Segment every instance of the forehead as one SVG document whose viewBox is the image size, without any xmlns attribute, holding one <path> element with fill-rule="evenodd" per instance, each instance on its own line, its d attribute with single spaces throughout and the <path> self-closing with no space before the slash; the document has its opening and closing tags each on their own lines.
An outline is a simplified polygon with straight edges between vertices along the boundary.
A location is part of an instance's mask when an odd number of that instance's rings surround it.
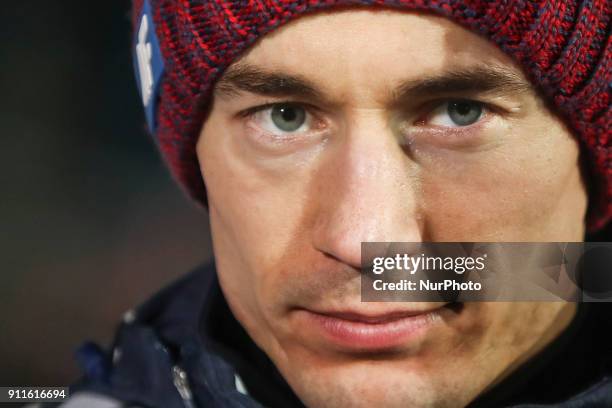
<svg viewBox="0 0 612 408">
<path fill-rule="evenodd" d="M 418 79 L 424 75 L 432 76 L 458 69 L 468 69 L 477 65 L 506 66 L 521 75 L 520 69 L 500 50 L 493 44 L 447 19 L 430 14 L 377 8 L 335 10 L 303 16 L 264 36 L 240 60 L 261 69 L 299 75 L 324 86 L 328 92 L 345 92 L 345 87 L 360 83 L 359 90 L 366 92 L 387 88 L 400 80 Z"/>
</svg>

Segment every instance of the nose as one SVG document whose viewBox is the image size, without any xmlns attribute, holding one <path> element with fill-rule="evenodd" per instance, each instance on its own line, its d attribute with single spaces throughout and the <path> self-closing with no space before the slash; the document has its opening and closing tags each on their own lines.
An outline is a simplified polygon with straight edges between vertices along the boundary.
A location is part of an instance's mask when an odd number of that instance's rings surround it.
<svg viewBox="0 0 612 408">
<path fill-rule="evenodd" d="M 313 231 L 313 244 L 316 249 L 341 262 L 356 268 L 362 267 L 361 242 L 421 242 L 423 238 L 423 215 L 418 196 L 420 182 L 418 167 L 408 156 L 398 139 L 381 119 L 369 116 L 358 118 L 348 125 L 341 136 L 330 141 L 326 153 L 324 168 L 317 179 L 317 198 L 318 206 Z"/>
</svg>

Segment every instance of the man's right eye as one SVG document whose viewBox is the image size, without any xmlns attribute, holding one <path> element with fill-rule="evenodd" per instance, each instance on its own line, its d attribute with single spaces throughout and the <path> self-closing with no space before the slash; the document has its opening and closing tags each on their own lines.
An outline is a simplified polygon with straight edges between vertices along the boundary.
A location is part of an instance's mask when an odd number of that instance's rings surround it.
<svg viewBox="0 0 612 408">
<path fill-rule="evenodd" d="M 265 132 L 277 136 L 282 136 L 308 132 L 312 130 L 314 118 L 305 108 L 297 104 L 285 103 L 280 103 L 260 107 L 250 114 L 251 121 Z"/>
</svg>

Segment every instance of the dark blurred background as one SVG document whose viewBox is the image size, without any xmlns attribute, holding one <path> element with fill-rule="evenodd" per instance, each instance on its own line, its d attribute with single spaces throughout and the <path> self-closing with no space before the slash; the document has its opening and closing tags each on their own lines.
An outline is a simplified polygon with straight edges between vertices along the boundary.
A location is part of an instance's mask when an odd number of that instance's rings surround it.
<svg viewBox="0 0 612 408">
<path fill-rule="evenodd" d="M 3 1 L 0 12 L 0 172 L 2 191 L 0 201 L 0 385 L 68 385 L 79 375 L 72 353 L 86 338 L 107 345 L 123 312 L 144 300 L 165 284 L 210 258 L 211 252 L 206 212 L 193 206 L 172 182 L 144 128 L 144 120 L 131 66 L 129 1 L 92 1 Z M 611 241 L 609 230 L 594 238 Z"/>
<path fill-rule="evenodd" d="M 87 338 L 107 346 L 123 312 L 144 300 L 162 286 L 210 257 L 210 243 L 206 213 L 196 208 L 174 185 L 144 127 L 144 121 L 131 63 L 129 2 L 116 0 L 93 2 L 59 1 L 4 1 L 0 7 L 0 172 L 2 190 L 0 203 L 0 385 L 67 385 L 79 374 L 72 352 Z"/>
</svg>

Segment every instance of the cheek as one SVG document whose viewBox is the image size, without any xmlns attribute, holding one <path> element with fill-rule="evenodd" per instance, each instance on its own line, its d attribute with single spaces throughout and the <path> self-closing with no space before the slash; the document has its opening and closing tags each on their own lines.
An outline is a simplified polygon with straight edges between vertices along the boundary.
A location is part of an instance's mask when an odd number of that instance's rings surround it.
<svg viewBox="0 0 612 408">
<path fill-rule="evenodd" d="M 265 314 L 265 309 L 272 306 L 278 286 L 286 283 L 287 260 L 303 261 L 308 253 L 306 233 L 302 226 L 304 209 L 307 203 L 310 166 L 299 166 L 292 169 L 288 165 L 270 160 L 265 166 L 254 162 L 254 158 L 242 152 L 243 144 L 236 143 L 237 135 L 232 135 L 223 124 L 211 120 L 205 127 L 198 145 L 198 155 L 203 176 L 206 181 L 212 234 L 217 267 L 225 282 L 224 289 L 242 303 L 248 302 L 248 313 L 255 309 Z M 278 171 L 281 166 L 290 170 Z"/>
<path fill-rule="evenodd" d="M 556 135 L 533 135 L 531 140 L 523 134 L 514 133 L 501 135 L 510 141 L 490 151 L 469 154 L 453 152 L 439 152 L 434 160 L 427 161 L 423 166 L 423 201 L 426 205 L 427 217 L 433 240 L 466 240 L 473 241 L 498 240 L 513 241 L 551 239 L 562 223 L 581 223 L 582 215 L 578 207 L 564 205 L 569 197 L 579 197 L 583 194 L 579 180 L 578 149 L 576 142 L 563 133 Z M 577 237 L 556 237 L 562 240 L 572 240 Z"/>
<path fill-rule="evenodd" d="M 297 240 L 303 239 L 300 224 L 304 207 L 308 201 L 303 198 L 303 182 L 292 182 L 262 173 L 255 168 L 241 165 L 243 164 L 236 160 L 231 162 L 213 161 L 209 162 L 210 167 L 217 166 L 219 177 L 207 177 L 207 186 L 211 213 L 211 225 L 213 229 L 213 238 L 225 237 L 225 245 L 233 245 L 251 269 L 265 271 L 274 265 L 276 260 L 283 257 L 284 253 L 295 246 Z"/>
<path fill-rule="evenodd" d="M 231 133 L 231 126 L 217 116 L 212 117 L 203 130 L 198 145 L 198 157 L 206 184 L 210 210 L 211 225 L 214 229 L 213 238 L 224 237 L 224 245 L 233 245 L 238 253 L 244 254 L 244 261 L 258 263 L 252 258 L 258 254 L 263 258 L 269 258 L 273 249 L 283 246 L 283 241 L 291 228 L 292 213 L 296 211 L 291 193 L 284 191 L 285 185 L 277 172 L 272 172 L 254 162 L 258 161 L 244 152 L 244 144 L 240 139 L 243 135 Z"/>
<path fill-rule="evenodd" d="M 485 309 L 489 328 L 483 339 L 484 348 L 480 351 L 485 354 L 496 352 L 500 359 L 506 359 L 508 363 L 518 364 L 542 348 L 560 332 L 566 328 L 572 315 L 572 305 L 561 302 L 492 302 L 480 304 Z M 529 321 L 528 326 L 523 323 Z"/>
</svg>

